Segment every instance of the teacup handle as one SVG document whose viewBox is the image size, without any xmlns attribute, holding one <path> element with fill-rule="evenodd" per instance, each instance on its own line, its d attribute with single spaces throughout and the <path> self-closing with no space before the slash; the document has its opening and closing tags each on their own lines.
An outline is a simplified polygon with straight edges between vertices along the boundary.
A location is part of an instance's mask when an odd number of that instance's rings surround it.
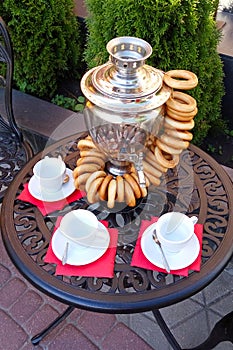
<svg viewBox="0 0 233 350">
<path fill-rule="evenodd" d="M 198 218 L 196 216 L 192 216 L 191 218 L 190 216 L 190 219 L 193 223 L 194 225 L 198 222 Z"/>
</svg>

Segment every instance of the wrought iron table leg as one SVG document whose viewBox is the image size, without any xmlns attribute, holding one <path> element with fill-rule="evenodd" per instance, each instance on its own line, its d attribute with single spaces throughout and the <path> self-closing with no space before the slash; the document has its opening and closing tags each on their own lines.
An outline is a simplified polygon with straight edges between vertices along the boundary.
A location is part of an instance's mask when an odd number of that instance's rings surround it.
<svg viewBox="0 0 233 350">
<path fill-rule="evenodd" d="M 57 326 L 73 311 L 75 307 L 71 306 L 69 306 L 63 313 L 54 320 L 51 324 L 38 334 L 34 336 L 31 340 L 32 344 L 34 345 L 38 345 L 41 340 L 52 330 Z"/>
<path fill-rule="evenodd" d="M 165 336 L 168 341 L 174 350 L 182 350 L 182 349 L 171 332 L 168 327 L 159 310 L 157 309 L 152 310 L 152 311 L 157 322 Z"/>
</svg>

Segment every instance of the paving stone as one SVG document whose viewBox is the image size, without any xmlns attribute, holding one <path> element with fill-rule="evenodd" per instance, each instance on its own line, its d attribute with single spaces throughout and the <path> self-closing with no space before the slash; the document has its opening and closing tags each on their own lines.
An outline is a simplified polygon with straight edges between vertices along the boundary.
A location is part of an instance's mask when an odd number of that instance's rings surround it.
<svg viewBox="0 0 233 350">
<path fill-rule="evenodd" d="M 0 311 L 0 346 L 1 350 L 19 350 L 20 348 L 25 342 L 27 338 L 27 334 L 24 331 L 8 314 L 1 310 Z"/>
<path fill-rule="evenodd" d="M 190 299 L 202 305 L 203 307 L 206 303 L 205 300 L 205 296 L 203 292 L 203 291 L 200 292 L 191 297 Z"/>
<path fill-rule="evenodd" d="M 147 342 L 153 349 L 160 350 L 167 350 L 169 349 L 169 345 L 166 339 L 157 323 L 154 318 L 149 317 L 149 314 L 153 314 L 148 312 L 148 313 L 137 314 L 129 315 L 130 319 L 129 327 L 139 336 Z"/>
<path fill-rule="evenodd" d="M 168 307 L 161 309 L 161 313 L 169 327 L 173 327 L 180 323 L 181 322 L 185 322 L 187 318 L 191 317 L 195 314 L 202 310 L 202 306 L 195 302 L 190 299 L 184 301 Z"/>
<path fill-rule="evenodd" d="M 0 287 L 11 277 L 11 273 L 9 269 L 8 269 L 4 266 L 0 264 Z"/>
<path fill-rule="evenodd" d="M 67 322 L 72 323 L 74 323 L 75 326 L 76 324 L 79 329 L 79 320 L 82 315 L 87 312 L 89 311 L 85 311 L 77 308 L 76 309 L 75 308 L 69 316 L 68 315 Z M 66 307 L 67 309 L 67 306 Z"/>
<path fill-rule="evenodd" d="M 15 320 L 21 324 L 22 323 L 26 322 L 36 311 L 41 305 L 42 303 L 42 299 L 38 294 L 33 291 L 28 291 L 22 295 L 12 307 L 10 310 L 11 315 Z"/>
<path fill-rule="evenodd" d="M 44 349 L 46 348 L 39 346 L 41 345 L 33 346 L 30 340 L 19 350 L 39 350 Z"/>
<path fill-rule="evenodd" d="M 211 304 L 211 309 L 218 312 L 220 315 L 224 316 L 230 312 L 231 311 L 233 311 L 233 292 L 228 295 L 223 297 L 222 296 L 220 300 L 216 302 L 212 305 Z"/>
<path fill-rule="evenodd" d="M 221 316 L 220 316 L 215 313 L 211 311 L 208 311 L 208 322 L 210 327 L 209 328 L 210 330 L 208 334 L 207 333 L 205 339 L 208 338 L 211 331 L 214 327 L 217 322 L 221 319 Z M 214 346 L 214 350 L 232 350 L 233 348 L 233 344 L 229 342 L 223 342 L 215 347 Z M 194 330 L 195 330 L 194 326 L 193 329 Z"/>
<path fill-rule="evenodd" d="M 65 311 L 68 306 L 66 304 L 62 303 L 61 302 L 56 300 L 53 298 L 48 296 L 43 293 L 40 293 L 40 294 L 43 299 L 45 303 L 47 303 L 55 309 L 60 313 L 63 313 Z"/>
<path fill-rule="evenodd" d="M 98 347 L 95 345 L 86 337 L 75 327 L 71 325 L 67 325 L 69 326 L 64 327 L 61 332 L 57 335 L 55 337 L 49 344 L 47 348 L 49 350 L 66 350 L 64 349 L 75 350 L 79 349 L 86 350 L 98 350 Z M 110 350 L 111 348 L 107 349 Z"/>
<path fill-rule="evenodd" d="M 207 339 L 210 333 L 213 329 L 216 324 L 222 317 L 217 313 L 213 310 L 212 312 L 212 310 L 208 310 L 207 315 L 207 320 L 209 328 L 209 334 L 206 334 L 206 337 Z"/>
<path fill-rule="evenodd" d="M 171 330 L 177 341 L 181 346 L 183 348 L 190 348 L 198 345 L 204 341 L 210 333 L 210 329 L 208 325 L 207 313 L 203 309 L 202 311 L 188 319 L 186 321 L 175 328 Z"/>
<path fill-rule="evenodd" d="M 105 339 L 102 344 L 102 349 L 105 350 L 117 350 L 121 349 L 128 350 L 133 350 L 137 349 L 144 350 L 151 350 L 152 348 L 142 339 L 131 330 L 123 324 L 122 323 L 118 323 L 112 330 Z"/>
<path fill-rule="evenodd" d="M 23 281 L 18 278 L 12 278 L 0 291 L 0 299 L 1 307 L 5 308 L 9 308 L 12 304 L 14 304 L 19 297 L 23 294 L 27 287 L 25 283 Z"/>
<path fill-rule="evenodd" d="M 218 297 L 220 296 L 224 296 L 229 294 L 229 292 L 233 290 L 232 276 L 231 276 L 227 273 L 224 270 L 217 279 L 216 279 L 209 285 L 203 290 L 205 297 L 207 305 L 209 305 L 213 303 L 220 298 Z"/>
<path fill-rule="evenodd" d="M 116 322 L 116 318 L 114 315 L 102 314 L 91 312 L 85 312 L 80 318 L 77 324 L 77 327 L 86 335 L 96 340 L 99 340 L 103 338 L 110 330 L 114 325 Z"/>
<path fill-rule="evenodd" d="M 2 241 L 2 237 L 0 234 L 0 263 L 6 267 L 9 268 L 13 267 L 13 265 L 7 253 L 3 243 Z"/>
<path fill-rule="evenodd" d="M 41 308 L 34 312 L 32 317 L 26 322 L 24 326 L 27 333 L 33 336 L 38 333 L 40 332 L 52 322 L 59 316 L 59 313 L 49 305 L 45 304 Z"/>
<path fill-rule="evenodd" d="M 74 134 L 74 132 L 84 131 L 86 128 L 84 121 L 83 114 L 74 112 L 28 94 L 13 89 L 13 105 L 16 121 L 21 128 L 28 134 L 32 133 L 39 136 L 49 138 L 53 141 Z M 3 106 L 0 104 L 0 114 L 4 112 Z M 1 90 L 0 95 L 1 97 Z"/>
<path fill-rule="evenodd" d="M 232 255 L 231 261 L 230 261 L 225 269 L 225 272 L 228 273 L 232 278 L 233 276 L 233 257 Z"/>
<path fill-rule="evenodd" d="M 232 343 L 228 342 L 224 342 L 219 344 L 213 349 L 216 350 L 232 350 L 233 348 L 233 347 Z"/>
</svg>

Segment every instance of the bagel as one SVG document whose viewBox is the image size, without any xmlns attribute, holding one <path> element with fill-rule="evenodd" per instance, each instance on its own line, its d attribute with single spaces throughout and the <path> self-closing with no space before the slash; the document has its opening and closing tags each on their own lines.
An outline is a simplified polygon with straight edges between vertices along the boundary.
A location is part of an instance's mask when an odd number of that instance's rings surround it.
<svg viewBox="0 0 233 350">
<path fill-rule="evenodd" d="M 187 149 L 189 145 L 189 143 L 190 142 L 175 138 L 172 136 L 165 133 L 160 137 L 160 139 L 161 141 L 168 146 L 172 146 L 170 147 L 177 149 Z M 170 153 L 172 152 L 167 152 Z"/>
<path fill-rule="evenodd" d="M 179 162 L 179 156 L 177 155 L 171 155 L 171 159 L 166 159 L 161 150 L 159 147 L 155 147 L 155 157 L 158 162 L 163 166 L 169 168 L 174 168 Z"/>
<path fill-rule="evenodd" d="M 117 186 L 117 201 L 120 202 L 124 202 L 125 195 L 124 192 L 124 178 L 123 180 L 122 176 L 118 175 L 116 178 Z"/>
<path fill-rule="evenodd" d="M 174 155 L 179 155 L 181 153 L 183 149 L 178 149 L 168 145 L 160 140 L 157 140 L 156 143 L 157 147 L 158 147 L 163 151 L 166 153 Z"/>
<path fill-rule="evenodd" d="M 166 105 L 170 108 L 176 111 L 181 112 L 193 112 L 197 106 L 196 100 L 191 96 L 185 93 L 178 91 L 173 91 L 172 96 L 167 100 Z"/>
<path fill-rule="evenodd" d="M 102 183 L 104 179 L 104 177 L 99 177 L 95 179 L 94 179 L 90 185 L 89 188 L 87 192 L 87 199 L 89 203 L 94 203 L 99 200 L 98 194 L 98 190 Z"/>
<path fill-rule="evenodd" d="M 147 162 L 148 161 L 143 160 L 143 166 L 144 172 L 152 174 L 152 175 L 157 177 L 159 178 L 162 174 L 162 172 L 160 171 L 152 165 Z"/>
<path fill-rule="evenodd" d="M 79 141 L 77 145 L 80 150 L 89 149 L 96 148 L 96 147 L 94 143 L 91 139 L 83 139 Z"/>
<path fill-rule="evenodd" d="M 82 174 L 76 178 L 75 177 L 74 184 L 76 189 L 81 189 L 82 186 L 84 189 L 85 184 L 87 180 L 91 174 L 92 173 L 84 173 Z"/>
<path fill-rule="evenodd" d="M 196 87 L 198 83 L 198 79 L 196 75 L 192 72 L 185 70 L 170 70 L 164 74 L 163 81 L 170 87 L 176 89 L 184 90 L 188 90 L 192 89 Z"/>
<path fill-rule="evenodd" d="M 141 189 L 145 187 L 141 187 L 139 181 L 139 179 L 136 173 L 131 172 L 130 175 L 136 180 L 139 185 L 141 190 L 143 190 Z M 149 187 L 150 184 L 149 181 L 148 182 L 145 176 L 146 186 L 147 187 Z"/>
<path fill-rule="evenodd" d="M 156 159 L 154 153 L 152 151 L 148 151 L 146 154 L 146 156 L 145 160 L 154 167 L 163 173 L 167 171 L 169 169 L 165 167 L 164 167 L 156 161 Z"/>
<path fill-rule="evenodd" d="M 92 173 L 96 171 L 100 168 L 98 164 L 82 164 L 78 166 L 74 169 L 73 173 L 73 177 L 76 178 L 78 176 L 79 176 L 84 173 Z"/>
<path fill-rule="evenodd" d="M 95 157 L 102 158 L 100 159 L 106 160 L 106 157 L 103 152 L 102 154 L 97 148 L 92 148 L 94 149 L 89 149 L 81 150 L 80 152 L 80 156 L 81 158 L 88 157 Z"/>
<path fill-rule="evenodd" d="M 164 127 L 173 128 L 180 130 L 189 130 L 193 129 L 193 128 L 195 124 L 193 119 L 187 122 L 183 122 L 177 121 L 173 119 L 166 115 L 164 119 Z"/>
<path fill-rule="evenodd" d="M 151 183 L 149 179 L 146 174 L 144 174 L 145 176 L 146 183 L 148 183 L 148 187 L 147 185 L 148 188 L 151 184 Z"/>
<path fill-rule="evenodd" d="M 141 190 L 137 182 L 130 174 L 127 173 L 123 175 L 123 177 L 129 184 L 133 190 L 134 194 L 135 194 L 135 198 L 137 199 L 141 197 Z"/>
<path fill-rule="evenodd" d="M 151 144 L 149 148 L 152 153 L 154 153 L 155 145 L 156 144 L 152 144 L 152 146 Z"/>
<path fill-rule="evenodd" d="M 166 110 L 166 114 L 170 117 L 176 120 L 181 121 L 189 121 L 194 118 L 198 111 L 196 107 L 192 112 L 179 112 L 174 110 L 170 108 L 167 108 Z"/>
<path fill-rule="evenodd" d="M 125 198 L 126 204 L 131 207 L 135 206 L 136 205 L 136 201 L 134 193 L 132 188 L 128 182 L 126 181 L 124 181 Z"/>
<path fill-rule="evenodd" d="M 100 168 L 104 169 L 105 165 L 105 161 L 101 158 L 92 156 L 85 156 L 87 157 L 82 157 L 78 159 L 76 164 L 77 164 L 78 167 L 81 164 L 87 164 L 91 163 L 93 164 L 97 164 L 101 167 Z"/>
<path fill-rule="evenodd" d="M 135 179 L 135 182 L 136 180 L 139 186 L 141 191 L 141 195 L 142 197 L 146 197 L 147 193 L 147 186 L 148 188 L 150 184 L 147 178 L 146 177 L 145 175 L 146 185 L 146 187 L 142 187 L 140 186 L 138 176 L 134 173 L 129 174 Z"/>
<path fill-rule="evenodd" d="M 107 190 L 109 183 L 113 177 L 110 173 L 109 175 L 106 176 L 103 181 L 100 187 L 98 192 L 99 194 L 99 198 L 104 201 L 108 200 L 107 199 L 108 190 Z"/>
<path fill-rule="evenodd" d="M 159 186 L 159 185 L 161 181 L 160 179 L 153 175 L 149 173 L 146 174 L 146 175 L 148 178 L 151 184 L 156 185 L 154 186 Z"/>
<path fill-rule="evenodd" d="M 101 177 L 105 177 L 106 175 L 107 174 L 103 171 L 101 170 L 97 171 L 96 171 L 91 174 L 86 183 L 85 188 L 86 192 L 88 192 L 91 185 L 94 180 Z"/>
<path fill-rule="evenodd" d="M 193 137 L 192 133 L 191 133 L 188 131 L 184 130 L 180 131 L 182 130 L 172 129 L 165 129 L 165 132 L 166 134 L 174 137 L 180 139 L 187 141 L 191 141 Z"/>
<path fill-rule="evenodd" d="M 117 188 L 116 181 L 115 179 L 112 179 L 109 184 L 108 189 L 108 200 L 107 205 L 109 209 L 113 208 L 115 203 L 116 193 Z"/>
<path fill-rule="evenodd" d="M 130 173 L 135 173 L 136 175 L 137 172 L 133 163 L 132 162 L 129 170 Z"/>
</svg>

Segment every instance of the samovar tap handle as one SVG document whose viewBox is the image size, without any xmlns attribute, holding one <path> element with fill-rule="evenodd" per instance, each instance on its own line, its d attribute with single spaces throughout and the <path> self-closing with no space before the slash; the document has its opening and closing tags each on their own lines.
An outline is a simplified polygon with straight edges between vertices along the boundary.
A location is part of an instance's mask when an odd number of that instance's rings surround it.
<svg viewBox="0 0 233 350">
<path fill-rule="evenodd" d="M 140 187 L 145 188 L 146 186 L 146 182 L 145 175 L 143 169 L 143 162 L 142 164 L 143 158 L 143 152 L 140 152 L 138 157 L 138 161 L 135 165 L 135 166 L 139 180 L 139 183 Z"/>
<path fill-rule="evenodd" d="M 143 158 L 143 152 L 139 152 L 139 154 L 138 155 L 134 154 L 131 154 L 131 160 L 133 161 L 135 168 L 136 169 L 139 181 L 139 184 L 141 188 L 145 188 L 146 186 L 146 181 L 143 169 L 143 162 L 142 164 Z"/>
</svg>

